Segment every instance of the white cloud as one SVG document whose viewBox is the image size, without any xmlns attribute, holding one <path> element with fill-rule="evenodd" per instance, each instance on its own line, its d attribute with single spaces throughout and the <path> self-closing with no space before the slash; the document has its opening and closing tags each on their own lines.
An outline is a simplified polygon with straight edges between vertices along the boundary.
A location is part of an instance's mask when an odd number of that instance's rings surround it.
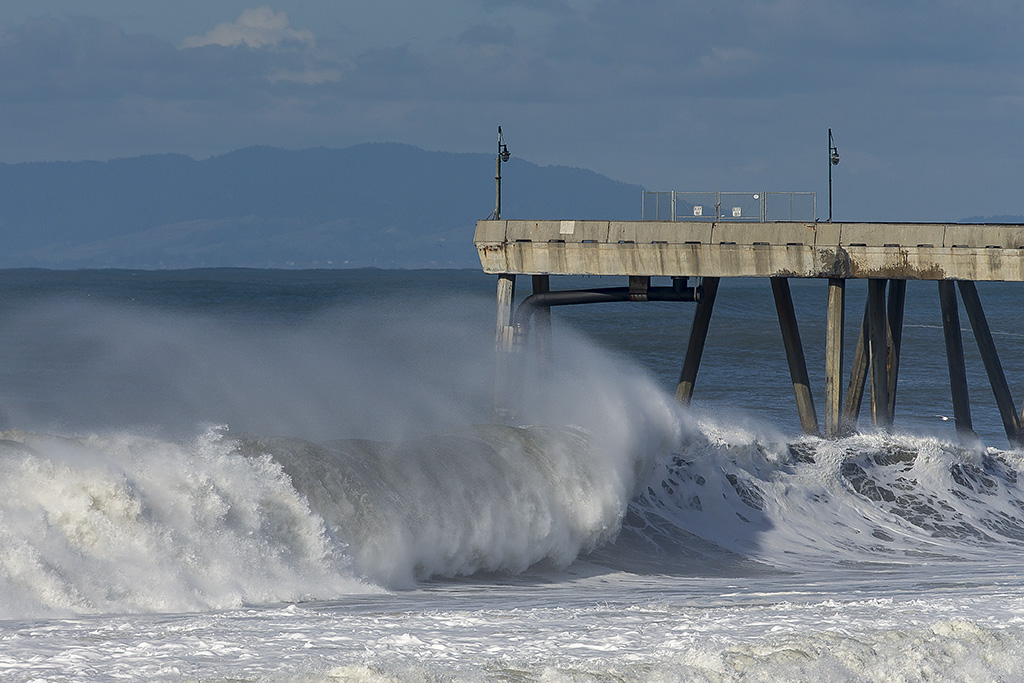
<svg viewBox="0 0 1024 683">
<path fill-rule="evenodd" d="M 252 48 L 275 47 L 283 42 L 298 42 L 314 44 L 314 34 L 307 30 L 298 30 L 291 28 L 289 19 L 285 11 L 275 13 L 269 6 L 245 9 L 236 21 L 219 24 L 203 36 L 192 36 L 185 38 L 181 47 L 188 48 L 216 45 L 228 47 L 246 46 Z"/>
</svg>

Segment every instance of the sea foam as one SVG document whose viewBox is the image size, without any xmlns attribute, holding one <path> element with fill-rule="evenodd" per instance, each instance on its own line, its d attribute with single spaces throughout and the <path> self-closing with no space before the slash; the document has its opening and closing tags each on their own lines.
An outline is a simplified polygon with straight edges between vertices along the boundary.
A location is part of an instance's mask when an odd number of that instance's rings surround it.
<svg viewBox="0 0 1024 683">
<path fill-rule="evenodd" d="M 268 457 L 241 458 L 217 431 L 211 431 L 186 446 L 125 433 L 71 440 L 17 432 L 4 432 L 0 456 L 0 609 L 7 618 L 34 614 L 154 611 L 193 611 L 281 601 L 296 601 L 373 590 L 355 577 L 342 544 L 328 534 L 321 519 L 314 515 L 277 464 Z"/>
</svg>

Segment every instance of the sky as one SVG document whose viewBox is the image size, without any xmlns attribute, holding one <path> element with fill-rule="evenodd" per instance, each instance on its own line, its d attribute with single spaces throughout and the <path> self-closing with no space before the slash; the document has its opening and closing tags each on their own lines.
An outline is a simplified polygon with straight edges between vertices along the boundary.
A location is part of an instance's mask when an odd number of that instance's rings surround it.
<svg viewBox="0 0 1024 683">
<path fill-rule="evenodd" d="M 835 220 L 956 221 L 968 216 L 1024 215 L 1024 3 L 1014 0 L 452 0 L 431 3 L 394 0 L 174 0 L 4 0 L 0 13 L 0 162 L 107 159 L 157 153 L 182 153 L 200 159 L 256 144 L 296 149 L 386 141 L 451 152 L 494 153 L 498 124 L 512 155 L 538 164 L 582 167 L 653 190 L 817 192 L 818 218 L 828 217 L 828 131 L 831 127 L 841 163 L 832 168 Z M 515 191 L 506 171 L 503 193 Z"/>
</svg>

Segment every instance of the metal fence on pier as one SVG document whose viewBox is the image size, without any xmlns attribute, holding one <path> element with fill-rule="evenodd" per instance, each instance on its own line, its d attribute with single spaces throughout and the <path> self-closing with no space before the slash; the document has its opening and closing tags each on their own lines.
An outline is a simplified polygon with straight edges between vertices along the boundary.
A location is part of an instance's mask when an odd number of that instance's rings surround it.
<svg viewBox="0 0 1024 683">
<path fill-rule="evenodd" d="M 644 191 L 642 202 L 642 220 L 687 221 L 728 221 L 751 222 L 784 221 L 814 221 L 816 217 L 816 192 L 680 192 L 674 191 L 652 192 Z"/>
</svg>

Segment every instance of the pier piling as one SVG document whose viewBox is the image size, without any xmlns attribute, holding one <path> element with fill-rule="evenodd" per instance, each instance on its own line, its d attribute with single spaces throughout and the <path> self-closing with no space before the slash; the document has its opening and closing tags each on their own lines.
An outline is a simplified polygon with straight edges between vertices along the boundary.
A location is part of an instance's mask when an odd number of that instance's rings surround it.
<svg viewBox="0 0 1024 683">
<path fill-rule="evenodd" d="M 893 223 L 845 223 L 767 220 L 764 213 L 752 222 L 737 210 L 731 221 L 716 212 L 713 220 L 678 220 L 674 209 L 671 220 L 611 221 L 543 220 L 487 220 L 478 222 L 474 240 L 484 271 L 498 275 L 496 338 L 495 418 L 511 416 L 515 390 L 511 360 L 534 315 L 540 367 L 550 367 L 552 352 L 549 306 L 610 301 L 698 301 L 675 393 L 680 404 L 690 405 L 721 278 L 749 277 L 770 279 L 802 430 L 810 435 L 820 433 L 789 283 L 791 278 L 818 278 L 828 280 L 825 331 L 824 436 L 835 439 L 855 431 L 868 379 L 871 384 L 871 423 L 886 431 L 894 425 L 904 332 L 903 325 L 907 280 L 937 281 L 954 417 L 959 435 L 974 438 L 956 293 L 958 287 L 1011 445 L 1024 447 L 1024 413 L 1016 410 L 974 283 L 978 281 L 1024 282 L 1024 225 Z M 843 360 L 847 280 L 852 279 L 868 280 L 868 295 L 855 349 L 847 365 Z M 549 277 L 555 275 L 626 276 L 628 287 L 572 292 L 551 291 Z M 533 300 L 519 324 L 512 311 L 515 276 L 532 275 Z M 700 295 L 682 296 L 687 278 L 698 278 Z M 650 286 L 653 277 L 671 277 L 672 288 Z M 844 365 L 849 368 L 849 385 L 842 391 Z"/>
<path fill-rule="evenodd" d="M 695 382 L 704 348 L 719 284 L 719 277 L 707 277 L 702 280 L 702 295 L 695 310 L 688 343 L 676 391 L 676 400 L 683 405 L 689 405 L 692 397 Z"/>
<path fill-rule="evenodd" d="M 802 430 L 806 434 L 821 436 L 814 406 L 807 369 L 788 280 L 781 277 L 772 277 L 770 280 L 792 381 Z"/>
<path fill-rule="evenodd" d="M 889 281 L 887 304 L 887 318 L 888 372 L 889 408 L 888 423 L 890 427 L 894 422 L 903 329 L 903 323 L 906 293 L 906 280 L 895 279 Z"/>
<path fill-rule="evenodd" d="M 495 422 L 503 422 L 511 418 L 514 400 L 512 394 L 513 387 L 510 382 L 512 371 L 515 337 L 513 322 L 513 310 L 516 275 L 503 273 L 498 276 L 497 286 L 496 327 L 495 341 L 496 353 L 494 391 L 492 418 Z"/>
<path fill-rule="evenodd" d="M 958 281 L 958 285 L 965 308 L 989 379 L 1008 440 L 1013 445 L 1022 446 L 1021 425 L 996 349 L 977 291 L 975 283 L 970 281 Z"/>
<path fill-rule="evenodd" d="M 949 280 L 939 280 L 938 285 L 940 302 L 953 409 L 957 433 L 965 437 L 974 438 L 974 433 L 971 415 L 959 315 L 954 283 Z"/>
<path fill-rule="evenodd" d="M 535 334 L 538 359 L 542 373 L 550 374 L 553 362 L 553 352 L 550 307 L 545 307 L 535 312 Z M 550 292 L 550 279 L 548 275 L 532 275 L 532 290 L 534 294 L 542 294 Z"/>
<path fill-rule="evenodd" d="M 825 438 L 838 438 L 842 429 L 842 395 L 845 307 L 845 279 L 829 278 L 826 314 L 825 388 Z"/>
<path fill-rule="evenodd" d="M 877 428 L 889 430 L 891 423 L 888 353 L 889 349 L 885 294 L 886 281 L 881 279 L 869 279 L 867 303 L 868 311 L 868 341 L 871 387 L 871 422 Z"/>
<path fill-rule="evenodd" d="M 851 365 L 850 378 L 844 402 L 841 424 L 841 435 L 846 435 L 853 432 L 859 418 L 868 371 L 868 306 L 866 301 L 865 308 Z"/>
</svg>

